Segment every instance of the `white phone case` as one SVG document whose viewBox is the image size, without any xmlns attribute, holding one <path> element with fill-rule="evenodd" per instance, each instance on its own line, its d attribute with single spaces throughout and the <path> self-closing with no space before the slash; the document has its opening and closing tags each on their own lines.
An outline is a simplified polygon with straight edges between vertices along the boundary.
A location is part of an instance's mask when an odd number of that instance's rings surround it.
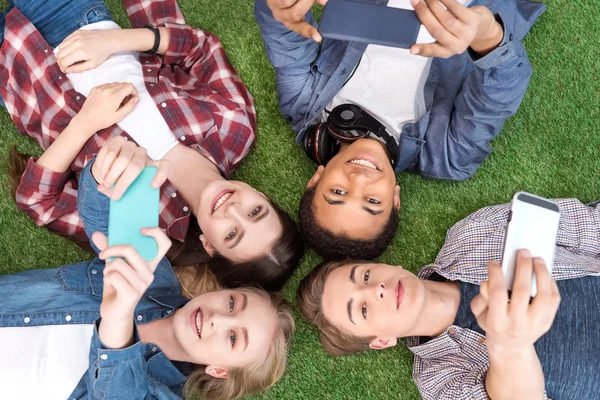
<svg viewBox="0 0 600 400">
<path fill-rule="evenodd" d="M 517 251 L 521 249 L 528 249 L 534 257 L 540 257 L 545 261 L 548 271 L 552 273 L 557 235 L 559 226 L 560 214 L 558 206 L 550 200 L 525 192 L 518 192 L 513 196 L 508 223 L 503 253 L 502 266 L 508 289 L 512 290 L 515 272 Z M 537 289 L 535 273 L 532 279 L 532 298 L 536 295 Z"/>
</svg>

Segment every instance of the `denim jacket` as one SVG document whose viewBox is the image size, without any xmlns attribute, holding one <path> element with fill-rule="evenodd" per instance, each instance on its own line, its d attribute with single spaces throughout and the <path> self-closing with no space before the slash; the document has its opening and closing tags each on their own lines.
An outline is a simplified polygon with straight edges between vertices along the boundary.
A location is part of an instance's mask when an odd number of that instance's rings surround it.
<svg viewBox="0 0 600 400">
<path fill-rule="evenodd" d="M 504 27 L 504 36 L 498 48 L 481 58 L 469 51 L 446 59 L 437 58 L 433 59 L 425 90 L 426 113 L 418 122 L 404 124 L 401 134 L 396 174 L 406 169 L 428 177 L 457 180 L 468 179 L 491 152 L 490 141 L 501 132 L 505 120 L 516 112 L 526 91 L 532 71 L 526 52 L 521 42 L 535 21 L 545 9 L 545 5 L 527 0 L 474 0 L 471 5 L 486 5 Z M 282 114 L 291 121 L 293 129 L 298 133 L 297 140 L 301 144 L 306 129 L 320 118 L 321 113 L 343 86 L 364 53 L 367 44 L 324 39 L 322 46 L 289 30 L 282 24 L 274 20 L 265 0 L 255 0 L 255 16 L 260 28 L 268 56 L 275 69 L 277 90 Z M 359 2 L 386 5 L 388 0 L 354 0 Z M 316 21 L 309 12 L 304 19 L 316 27 Z"/>
<path fill-rule="evenodd" d="M 104 261 L 97 258 L 90 262 L 81 262 L 54 269 L 32 270 L 10 275 L 0 276 L 0 287 L 3 294 L 0 304 L 0 327 L 20 327 L 46 325 L 95 324 L 89 352 L 89 367 L 68 399 L 181 399 L 182 388 L 187 376 L 191 371 L 188 363 L 170 362 L 157 345 L 141 343 L 136 328 L 133 345 L 123 349 L 107 349 L 98 337 L 98 327 L 101 320 L 99 311 L 102 298 Z M 180 284 L 167 260 L 163 259 L 156 270 L 154 280 L 135 309 L 135 323 L 139 324 L 170 316 L 189 300 L 180 296 Z M 96 231 L 107 233 L 109 198 L 99 192 L 90 171 L 91 161 L 81 173 L 78 201 L 79 210 L 89 236 Z"/>
</svg>

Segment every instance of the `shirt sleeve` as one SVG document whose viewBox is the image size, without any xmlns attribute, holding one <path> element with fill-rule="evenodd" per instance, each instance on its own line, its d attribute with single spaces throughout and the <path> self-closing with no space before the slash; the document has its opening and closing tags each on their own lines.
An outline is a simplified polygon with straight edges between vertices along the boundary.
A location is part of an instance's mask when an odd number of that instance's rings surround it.
<svg viewBox="0 0 600 400">
<path fill-rule="evenodd" d="M 218 134 L 223 142 L 228 140 L 240 143 L 246 143 L 245 150 L 232 157 L 227 157 L 231 165 L 223 172 L 228 176 L 242 160 L 248 148 L 252 146 L 255 140 L 256 124 L 256 112 L 254 106 L 254 99 L 231 64 L 220 41 L 214 34 L 180 24 L 164 23 L 169 33 L 169 43 L 166 53 L 163 58 L 163 65 L 172 67 L 177 66 L 190 76 L 194 82 L 194 97 L 211 116 L 218 130 Z M 225 148 L 233 148 L 232 144 L 223 143 Z"/>
<path fill-rule="evenodd" d="M 104 346 L 99 337 L 98 333 L 101 317 L 94 324 L 94 331 L 91 342 L 89 357 L 89 367 L 85 377 L 85 382 L 91 399 L 113 399 L 118 398 L 135 400 L 136 399 L 150 399 L 147 375 L 147 364 L 143 356 L 142 345 L 136 328 L 134 328 L 134 342 L 131 346 L 121 349 L 109 349 Z"/>
<path fill-rule="evenodd" d="M 32 157 L 28 162 L 16 192 L 16 201 L 18 208 L 34 219 L 38 226 L 45 226 L 63 235 L 74 236 L 83 241 L 88 241 L 83 229 L 83 224 L 78 214 L 76 205 L 77 191 L 78 184 L 76 178 L 71 171 L 60 173 L 46 169 L 38 165 Z"/>
<path fill-rule="evenodd" d="M 491 142 L 502 130 L 505 120 L 515 114 L 521 103 L 529 83 L 532 72 L 532 67 L 529 61 L 524 47 L 521 42 L 502 21 L 502 16 L 497 16 L 498 21 L 503 25 L 504 36 L 498 48 L 478 59 L 472 51 L 468 51 L 473 63 L 473 71 L 466 79 L 454 103 L 453 110 L 449 117 L 446 129 L 439 129 L 439 124 L 435 124 L 435 129 L 428 129 L 426 133 L 426 141 L 418 157 L 417 172 L 427 177 L 456 180 L 463 180 L 472 176 L 486 157 L 491 153 Z"/>
</svg>

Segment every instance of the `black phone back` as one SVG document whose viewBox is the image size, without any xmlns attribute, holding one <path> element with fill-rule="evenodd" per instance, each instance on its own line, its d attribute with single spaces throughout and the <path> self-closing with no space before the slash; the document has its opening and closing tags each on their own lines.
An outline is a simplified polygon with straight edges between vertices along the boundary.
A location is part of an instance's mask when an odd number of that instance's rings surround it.
<svg viewBox="0 0 600 400">
<path fill-rule="evenodd" d="M 353 41 L 409 49 L 416 41 L 421 23 L 414 11 L 383 6 L 360 3 L 353 1 L 329 0 L 324 9 L 318 29 L 321 35 L 326 38 L 348 41 Z"/>
</svg>

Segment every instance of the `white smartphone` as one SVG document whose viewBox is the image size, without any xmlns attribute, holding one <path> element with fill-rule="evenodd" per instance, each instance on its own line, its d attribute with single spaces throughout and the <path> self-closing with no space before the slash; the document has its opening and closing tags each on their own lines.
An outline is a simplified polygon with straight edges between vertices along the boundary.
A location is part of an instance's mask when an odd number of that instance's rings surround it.
<svg viewBox="0 0 600 400">
<path fill-rule="evenodd" d="M 512 290 L 515 273 L 517 252 L 522 249 L 528 249 L 534 257 L 541 257 L 544 261 L 549 272 L 552 273 L 557 235 L 559 226 L 560 214 L 558 206 L 550 200 L 525 192 L 517 192 L 513 197 L 509 214 L 502 259 L 502 267 L 508 289 Z M 535 297 L 537 290 L 535 273 L 532 278 L 531 296 Z"/>
</svg>

